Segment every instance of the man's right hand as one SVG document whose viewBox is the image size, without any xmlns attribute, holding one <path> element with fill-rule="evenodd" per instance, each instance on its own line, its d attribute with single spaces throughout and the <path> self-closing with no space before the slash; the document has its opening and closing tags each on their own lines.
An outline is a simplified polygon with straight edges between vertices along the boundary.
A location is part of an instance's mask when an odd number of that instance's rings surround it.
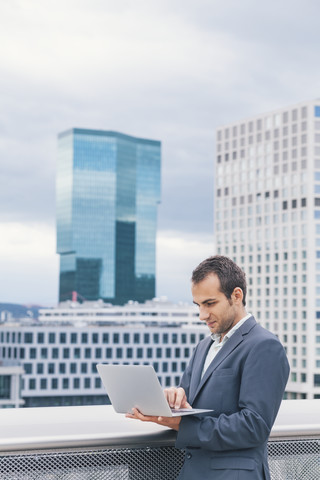
<svg viewBox="0 0 320 480">
<path fill-rule="evenodd" d="M 187 403 L 187 398 L 184 389 L 180 387 L 176 388 L 177 387 L 170 387 L 172 388 L 167 388 L 163 391 L 170 407 L 175 409 L 184 408 L 192 408 L 188 402 Z"/>
</svg>

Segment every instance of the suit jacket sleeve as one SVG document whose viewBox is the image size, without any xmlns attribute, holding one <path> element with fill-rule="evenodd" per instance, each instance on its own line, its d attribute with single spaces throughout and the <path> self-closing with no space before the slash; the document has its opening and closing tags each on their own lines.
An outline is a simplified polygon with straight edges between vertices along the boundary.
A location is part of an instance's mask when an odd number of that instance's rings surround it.
<svg viewBox="0 0 320 480">
<path fill-rule="evenodd" d="M 238 410 L 228 415 L 223 413 L 217 417 L 211 416 L 190 416 L 182 417 L 176 441 L 177 448 L 184 448 L 191 447 L 215 451 L 233 450 L 251 448 L 261 444 L 267 440 L 279 408 L 289 373 L 288 361 L 282 345 L 276 338 L 271 337 L 261 342 L 254 343 L 247 356 L 242 359 L 242 363 L 239 367 L 239 374 L 241 378 L 238 402 Z M 188 397 L 188 386 L 192 370 L 193 356 L 181 382 L 181 386 L 185 389 Z"/>
</svg>

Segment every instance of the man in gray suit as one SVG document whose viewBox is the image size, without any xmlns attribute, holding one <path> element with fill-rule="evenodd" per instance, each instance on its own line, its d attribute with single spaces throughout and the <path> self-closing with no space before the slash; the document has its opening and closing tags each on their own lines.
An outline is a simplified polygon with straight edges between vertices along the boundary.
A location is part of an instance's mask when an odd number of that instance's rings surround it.
<svg viewBox="0 0 320 480">
<path fill-rule="evenodd" d="M 232 260 L 223 256 L 215 256 L 204 260 L 192 273 L 192 292 L 194 303 L 199 306 L 201 320 L 205 321 L 212 334 L 200 342 L 196 348 L 181 381 L 180 387 L 165 390 L 167 400 L 172 407 L 213 409 L 211 413 L 170 418 L 145 416 L 135 409 L 129 417 L 153 422 L 173 428 L 177 431 L 176 447 L 186 450 L 185 461 L 178 480 L 212 479 L 217 480 L 270 480 L 267 458 L 267 446 L 268 438 L 282 399 L 289 373 L 289 367 L 285 351 L 277 337 L 257 324 L 253 316 L 245 311 L 246 285 L 245 274 Z"/>
</svg>

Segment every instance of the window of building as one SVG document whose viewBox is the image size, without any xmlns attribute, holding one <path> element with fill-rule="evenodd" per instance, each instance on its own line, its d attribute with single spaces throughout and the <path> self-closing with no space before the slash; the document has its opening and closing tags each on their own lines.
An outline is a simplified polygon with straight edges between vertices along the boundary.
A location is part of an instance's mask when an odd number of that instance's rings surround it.
<svg viewBox="0 0 320 480">
<path fill-rule="evenodd" d="M 34 378 L 30 378 L 32 379 L 29 379 L 29 389 L 31 390 L 35 390 L 36 388 L 36 380 Z"/>
<path fill-rule="evenodd" d="M 33 334 L 29 332 L 26 332 L 24 335 L 24 343 L 33 343 Z"/>
<path fill-rule="evenodd" d="M 319 387 L 320 385 L 320 374 L 315 374 L 314 377 L 314 387 Z M 320 117 L 320 114 L 319 115 Z"/>
<path fill-rule="evenodd" d="M 150 342 L 150 335 L 149 333 L 145 333 L 144 336 L 144 344 L 149 344 Z"/>
<path fill-rule="evenodd" d="M 48 374 L 50 374 L 50 375 L 55 373 L 55 364 L 53 363 L 48 363 Z"/>
<path fill-rule="evenodd" d="M 48 357 L 48 352 L 47 348 L 41 348 L 40 355 L 41 355 L 41 359 L 47 359 Z"/>
<path fill-rule="evenodd" d="M 61 344 L 65 344 L 66 342 L 66 333 L 61 332 L 60 335 L 60 342 Z"/>
<path fill-rule="evenodd" d="M 46 390 L 47 388 L 47 379 L 45 378 L 41 378 L 40 381 L 40 389 L 42 390 Z"/>
<path fill-rule="evenodd" d="M 71 338 L 70 336 L 71 340 L 72 345 L 73 344 L 77 343 L 77 333 L 71 333 Z"/>
<path fill-rule="evenodd" d="M 39 332 L 37 336 L 37 342 L 40 344 L 44 343 L 44 334 L 43 332 Z"/>
<path fill-rule="evenodd" d="M 44 372 L 44 367 L 43 363 L 38 363 L 37 366 L 37 374 L 43 374 Z"/>
<path fill-rule="evenodd" d="M 171 348 L 166 348 L 165 353 L 166 351 L 166 358 L 171 358 L 172 351 Z"/>
<path fill-rule="evenodd" d="M 104 344 L 107 343 L 109 343 L 109 333 L 103 333 L 103 335 L 102 339 Z"/>
<path fill-rule="evenodd" d="M 49 337 L 48 335 L 49 343 L 51 344 L 55 343 L 55 333 L 51 332 L 49 332 Z"/>
<path fill-rule="evenodd" d="M 81 363 L 81 373 L 87 373 L 87 363 Z"/>
<path fill-rule="evenodd" d="M 63 358 L 66 359 L 70 358 L 70 349 L 68 348 L 63 348 Z"/>
<path fill-rule="evenodd" d="M 118 359 L 122 358 L 123 354 L 123 349 L 121 348 L 117 348 L 116 351 L 116 358 Z"/>
<path fill-rule="evenodd" d="M 88 334 L 86 333 L 82 333 L 81 336 L 81 343 L 84 344 L 88 343 Z"/>
<path fill-rule="evenodd" d="M 59 352 L 58 348 L 53 348 L 52 351 L 52 359 L 58 359 L 59 357 Z"/>
<path fill-rule="evenodd" d="M 35 359 L 36 357 L 36 348 L 30 348 L 29 357 L 31 359 Z"/>
<path fill-rule="evenodd" d="M 70 373 L 72 374 L 76 374 L 77 372 L 77 364 L 75 363 L 71 363 L 70 366 Z"/>
<path fill-rule="evenodd" d="M 153 357 L 153 353 L 152 348 L 148 347 L 150 348 L 147 348 L 147 358 L 149 358 L 149 359 Z"/>
<path fill-rule="evenodd" d="M 112 358 L 112 348 L 108 347 L 110 348 L 106 348 L 106 358 L 108 359 Z"/>
<path fill-rule="evenodd" d="M 75 359 L 80 359 L 81 355 L 81 351 L 80 348 L 76 347 L 78 348 L 74 348 L 74 352 L 73 355 Z"/>
</svg>

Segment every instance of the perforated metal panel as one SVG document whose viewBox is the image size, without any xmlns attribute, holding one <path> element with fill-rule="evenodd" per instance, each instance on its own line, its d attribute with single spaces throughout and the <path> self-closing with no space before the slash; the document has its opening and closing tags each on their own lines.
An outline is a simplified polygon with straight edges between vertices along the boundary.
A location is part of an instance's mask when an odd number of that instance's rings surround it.
<svg viewBox="0 0 320 480">
<path fill-rule="evenodd" d="M 181 468 L 183 460 L 183 453 L 171 447 L 163 447 L 161 448 L 119 449 L 100 450 L 73 452 L 49 453 L 42 453 L 26 455 L 13 455 L 0 457 L 0 480 L 7 480 L 175 480 Z"/>
<path fill-rule="evenodd" d="M 12 453 L 0 457 L 0 480 L 175 480 L 182 466 L 184 453 L 172 447 L 160 447 L 158 448 L 118 448 L 89 450 L 48 452 L 39 452 L 27 454 Z M 320 480 L 320 441 L 312 439 L 308 440 L 278 441 L 269 442 L 269 463 L 272 480 Z"/>
<path fill-rule="evenodd" d="M 310 440 L 299 440 L 272 442 L 269 442 L 268 446 L 269 458 L 269 464 L 272 480 L 320 480 L 320 439 Z"/>
</svg>

